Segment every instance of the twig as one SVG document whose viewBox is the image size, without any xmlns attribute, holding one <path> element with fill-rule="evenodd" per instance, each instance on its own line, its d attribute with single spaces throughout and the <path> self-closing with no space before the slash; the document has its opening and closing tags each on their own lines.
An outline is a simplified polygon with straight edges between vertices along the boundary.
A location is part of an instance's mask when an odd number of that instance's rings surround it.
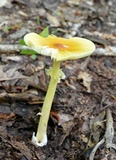
<svg viewBox="0 0 116 160">
<path fill-rule="evenodd" d="M 112 143 L 114 136 L 114 131 L 113 124 L 113 120 L 111 112 L 112 111 L 108 108 L 107 107 L 106 114 L 106 130 L 105 134 L 104 138 L 105 136 L 106 148 L 110 149 L 108 148 L 111 148 L 113 143 Z"/>
<path fill-rule="evenodd" d="M 28 47 L 17 44 L 1 44 L 0 47 L 0 52 L 3 53 L 7 53 L 5 54 L 10 53 L 15 53 L 20 51 L 24 49 L 28 49 Z"/>
<path fill-rule="evenodd" d="M 15 53 L 20 51 L 24 49 L 30 49 L 26 46 L 23 46 L 19 44 L 0 44 L 0 52 L 3 53 L 7 53 L 5 54 L 10 53 Z M 95 52 L 94 53 L 92 56 L 94 56 L 94 55 L 97 56 L 116 56 L 116 47 L 112 46 L 113 47 L 110 46 L 108 47 L 106 48 L 108 49 L 102 48 L 96 48 Z"/>
<path fill-rule="evenodd" d="M 111 111 L 108 107 L 106 110 L 106 129 L 105 134 L 103 139 L 96 144 L 92 151 L 90 155 L 89 160 L 93 160 L 94 158 L 94 156 L 98 148 L 105 142 L 105 145 L 107 149 L 112 148 L 116 149 L 116 145 L 114 144 L 113 144 L 112 140 L 113 142 L 114 135 L 113 120 L 112 116 Z"/>
<path fill-rule="evenodd" d="M 12 80 L 19 79 L 26 79 L 26 77 L 23 77 L 23 76 L 19 78 L 16 77 L 12 78 L 0 78 L 0 82 Z"/>
<path fill-rule="evenodd" d="M 94 54 L 91 55 L 94 56 L 94 55 L 101 56 L 116 56 L 116 47 L 112 47 L 110 46 L 106 48 L 96 48 L 96 51 L 95 49 Z"/>
<path fill-rule="evenodd" d="M 29 103 L 30 104 L 39 104 L 43 103 L 43 101 L 41 97 L 38 97 L 38 95 L 36 95 L 29 93 L 1 93 L 0 96 L 0 102 L 4 102 L 8 101 L 9 98 L 12 102 L 12 100 L 15 101 L 24 101 Z"/>
<path fill-rule="evenodd" d="M 92 151 L 90 155 L 89 160 L 94 160 L 94 156 L 98 148 L 105 142 L 105 138 L 104 138 L 96 144 Z"/>
</svg>

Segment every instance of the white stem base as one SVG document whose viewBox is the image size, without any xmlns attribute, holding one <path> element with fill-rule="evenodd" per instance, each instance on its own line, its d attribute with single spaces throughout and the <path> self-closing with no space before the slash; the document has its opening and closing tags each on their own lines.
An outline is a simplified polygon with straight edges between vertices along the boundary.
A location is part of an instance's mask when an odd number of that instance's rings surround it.
<svg viewBox="0 0 116 160">
<path fill-rule="evenodd" d="M 39 143 L 36 136 L 35 135 L 35 131 L 32 136 L 32 143 L 37 147 L 42 147 L 46 145 L 47 143 L 47 135 L 44 135 L 44 137 L 41 143 Z"/>
</svg>

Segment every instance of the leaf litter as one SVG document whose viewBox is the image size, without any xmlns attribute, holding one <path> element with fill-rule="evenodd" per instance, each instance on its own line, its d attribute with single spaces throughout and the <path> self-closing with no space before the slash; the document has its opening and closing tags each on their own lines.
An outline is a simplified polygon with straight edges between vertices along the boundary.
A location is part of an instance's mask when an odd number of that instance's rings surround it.
<svg viewBox="0 0 116 160">
<path fill-rule="evenodd" d="M 115 160 L 116 158 L 115 150 L 116 124 L 115 114 L 116 110 L 116 85 L 115 80 L 116 74 L 115 70 L 116 66 L 115 49 L 115 1 L 98 1 L 90 1 L 90 2 L 82 0 L 83 1 L 61 1 L 57 7 L 55 0 L 50 6 L 48 1 L 32 1 L 28 2 L 18 1 L 10 1 L 10 5 L 6 5 L 2 7 L 0 12 L 3 13 L 0 17 L 0 42 L 1 40 L 0 49 L 1 54 L 0 75 L 0 138 L 1 142 L 0 151 L 0 159 L 38 159 L 43 160 L 48 159 L 52 159 L 56 160 L 61 159 L 65 160 L 69 159 L 71 160 L 96 159 L 94 160 L 102 159 Z M 45 76 L 44 69 L 49 68 L 51 61 L 49 58 L 44 58 L 38 55 L 36 60 L 32 60 L 29 56 L 17 55 L 21 49 L 17 44 L 21 37 L 32 30 L 39 33 L 49 24 L 51 25 L 50 30 L 52 31 L 57 30 L 56 34 L 63 37 L 79 36 L 89 38 L 97 45 L 96 53 L 90 58 L 79 60 L 75 62 L 71 61 L 64 62 L 61 67 L 66 74 L 66 80 L 62 80 L 57 89 L 52 108 L 52 112 L 55 112 L 59 119 L 50 116 L 48 130 L 49 144 L 44 148 L 35 148 L 30 141 L 33 130 L 36 131 L 39 116 L 35 116 L 41 109 L 41 105 L 44 99 L 49 79 L 50 78 Z"/>
</svg>

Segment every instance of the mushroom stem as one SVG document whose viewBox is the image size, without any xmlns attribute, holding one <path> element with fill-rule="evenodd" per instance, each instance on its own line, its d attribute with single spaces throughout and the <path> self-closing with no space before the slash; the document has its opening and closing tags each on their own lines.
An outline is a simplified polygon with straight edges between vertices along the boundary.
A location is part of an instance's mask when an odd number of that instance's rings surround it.
<svg viewBox="0 0 116 160">
<path fill-rule="evenodd" d="M 32 137 L 32 140 L 33 144 L 34 142 L 36 146 L 43 146 L 47 144 L 47 126 L 49 118 L 51 108 L 54 96 L 56 90 L 57 84 L 59 80 L 60 72 L 60 61 L 56 61 L 54 60 L 52 71 L 51 75 L 50 75 L 51 77 L 47 92 L 43 105 L 42 110 L 40 116 L 40 118 L 37 131 L 36 137 Z M 36 138 L 35 142 L 33 139 Z"/>
</svg>

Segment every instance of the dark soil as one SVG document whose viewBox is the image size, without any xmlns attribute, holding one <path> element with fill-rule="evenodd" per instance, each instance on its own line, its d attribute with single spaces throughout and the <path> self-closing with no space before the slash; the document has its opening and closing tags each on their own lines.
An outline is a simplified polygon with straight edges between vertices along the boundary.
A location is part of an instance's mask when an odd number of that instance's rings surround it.
<svg viewBox="0 0 116 160">
<path fill-rule="evenodd" d="M 6 4 L 0 8 L 0 75 L 0 159 L 3 160 L 92 160 L 90 157 L 94 147 L 105 137 L 104 143 L 99 146 L 96 151 L 94 156 L 94 160 L 116 160 L 116 46 L 116 13 L 115 8 L 116 4 L 115 0 L 110 0 L 88 1 L 84 0 L 80 1 L 75 0 L 53 1 L 47 0 L 41 1 L 37 0 L 33 1 L 11 0 L 6 2 Z M 20 54 L 20 50 L 16 50 L 14 46 L 19 43 L 19 41 L 25 34 L 33 31 L 39 34 L 46 26 L 50 26 L 50 32 L 62 37 L 68 37 L 78 36 L 87 38 L 93 41 L 96 46 L 96 52 L 90 57 L 81 59 L 74 61 L 68 61 L 62 62 L 61 67 L 67 78 L 58 84 L 51 112 L 48 127 L 48 144 L 44 147 L 37 148 L 31 143 L 31 139 L 33 132 L 36 132 L 39 118 L 36 114 L 41 111 L 41 109 L 44 99 L 49 81 L 49 77 L 46 76 L 45 69 L 50 67 L 52 64 L 52 60 L 48 57 L 38 56 L 34 61 L 30 56 L 22 55 Z M 111 139 L 109 148 L 106 144 L 107 139 L 105 136 L 106 132 Z M 10 51 L 9 45 L 13 47 Z"/>
</svg>

